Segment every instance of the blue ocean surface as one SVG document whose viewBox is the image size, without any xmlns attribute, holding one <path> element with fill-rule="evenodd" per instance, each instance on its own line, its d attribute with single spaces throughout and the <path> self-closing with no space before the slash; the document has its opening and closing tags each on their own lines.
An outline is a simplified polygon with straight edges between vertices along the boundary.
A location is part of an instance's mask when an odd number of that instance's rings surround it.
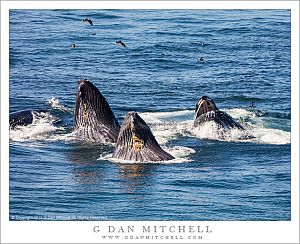
<svg viewBox="0 0 300 244">
<path fill-rule="evenodd" d="M 11 220 L 224 220 L 291 220 L 291 12 L 287 10 L 11 10 L 9 17 L 9 112 L 33 108 L 50 110 L 41 118 L 35 118 L 33 124 L 10 131 L 9 146 L 9 212 Z M 114 160 L 111 156 L 114 146 L 79 141 L 72 137 L 73 121 L 78 79 L 88 79 L 96 85 L 107 100 L 121 125 L 126 112 L 136 111 L 149 125 L 162 148 L 174 156 L 175 160 L 156 163 L 137 163 Z M 215 128 L 208 125 L 203 131 L 192 130 L 195 105 L 199 98 L 204 95 L 211 97 L 220 109 L 229 114 L 246 128 L 255 138 L 243 141 L 233 132 L 224 139 L 217 138 Z M 126 48 L 115 44 L 120 39 L 126 44 Z M 94 23 L 82 22 L 84 18 L 90 18 Z"/>
</svg>

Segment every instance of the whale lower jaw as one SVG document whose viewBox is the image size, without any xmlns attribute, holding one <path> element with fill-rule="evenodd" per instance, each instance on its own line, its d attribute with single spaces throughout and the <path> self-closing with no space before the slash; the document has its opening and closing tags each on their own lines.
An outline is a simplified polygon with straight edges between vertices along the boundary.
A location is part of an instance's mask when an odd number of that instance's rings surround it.
<svg viewBox="0 0 300 244">
<path fill-rule="evenodd" d="M 117 159 L 129 161 L 146 162 L 150 162 L 165 161 L 174 159 L 174 157 L 160 148 L 144 148 L 140 151 L 136 151 L 133 149 L 129 149 L 126 147 L 117 147 L 114 152 L 113 154 L 113 158 L 117 158 Z"/>
<path fill-rule="evenodd" d="M 201 115 L 194 119 L 194 127 L 197 127 L 207 122 L 212 121 L 213 121 L 222 128 L 227 129 L 236 129 L 245 130 L 242 125 L 241 125 L 235 121 L 234 120 L 231 116 L 224 112 L 219 110 L 215 110 L 217 111 L 211 111 Z"/>
<path fill-rule="evenodd" d="M 76 137 L 77 138 L 81 140 L 94 142 L 103 143 L 115 143 L 117 139 L 118 135 L 118 128 L 111 128 L 103 127 L 104 126 L 96 128 L 88 127 L 79 127 L 74 129 L 74 134 Z"/>
<path fill-rule="evenodd" d="M 236 130 L 240 132 L 239 135 L 239 139 L 243 140 L 255 138 L 252 134 L 245 129 L 242 125 L 235 121 L 234 120 L 231 116 L 224 112 L 219 110 L 215 110 L 217 111 L 211 111 L 201 115 L 196 118 L 195 118 L 193 127 L 195 128 L 199 128 L 200 129 L 208 123 L 213 122 L 216 126 L 216 132 L 218 139 L 224 140 L 230 136 L 230 131 L 232 131 Z"/>
</svg>

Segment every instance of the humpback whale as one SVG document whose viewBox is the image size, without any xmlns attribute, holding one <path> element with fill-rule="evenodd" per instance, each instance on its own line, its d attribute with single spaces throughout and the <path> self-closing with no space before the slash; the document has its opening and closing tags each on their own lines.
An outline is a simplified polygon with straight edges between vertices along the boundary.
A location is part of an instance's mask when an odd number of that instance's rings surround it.
<svg viewBox="0 0 300 244">
<path fill-rule="evenodd" d="M 141 162 L 158 161 L 162 161 L 174 159 L 174 157 L 162 149 L 156 140 L 149 127 L 143 119 L 135 112 L 129 112 L 126 116 L 122 124 L 115 148 L 113 153 L 113 157 L 124 160 L 137 161 Z"/>
<path fill-rule="evenodd" d="M 253 138 L 253 136 L 248 133 L 244 128 L 242 125 L 237 122 L 229 115 L 223 111 L 219 110 L 216 105 L 214 101 L 210 98 L 206 96 L 202 96 L 197 102 L 196 104 L 195 111 L 194 128 L 198 127 L 209 121 L 213 121 L 217 124 L 220 129 L 223 129 L 223 131 L 227 131 L 231 129 L 236 129 L 247 132 L 246 133 L 245 134 L 245 139 Z"/>
<path fill-rule="evenodd" d="M 33 123 L 34 115 L 38 116 L 38 114 L 46 112 L 46 110 L 23 110 L 21 111 L 13 112 L 9 114 L 9 125 L 11 129 L 13 129 L 17 126 L 25 126 Z"/>
<path fill-rule="evenodd" d="M 85 79 L 81 80 L 78 80 L 78 88 L 77 92 L 75 112 L 74 117 L 74 131 L 76 136 L 80 139 L 93 141 L 98 142 L 116 142 L 120 130 L 120 126 L 113 113 L 108 103 L 101 93 L 90 81 Z"/>
</svg>

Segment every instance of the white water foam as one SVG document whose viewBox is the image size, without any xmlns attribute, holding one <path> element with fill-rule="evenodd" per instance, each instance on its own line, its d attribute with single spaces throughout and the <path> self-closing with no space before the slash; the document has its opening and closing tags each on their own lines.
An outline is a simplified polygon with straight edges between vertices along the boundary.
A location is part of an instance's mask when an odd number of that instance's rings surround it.
<svg viewBox="0 0 300 244">
<path fill-rule="evenodd" d="M 175 147 L 163 148 L 163 149 L 168 152 L 172 155 L 173 155 L 176 161 L 177 158 L 180 162 L 180 160 L 184 160 L 189 161 L 187 158 L 189 155 L 195 153 L 195 150 L 187 147 L 179 146 L 173 146 Z"/>
<path fill-rule="evenodd" d="M 222 131 L 217 124 L 212 121 L 206 123 L 202 126 L 198 128 L 193 128 L 193 119 L 183 120 L 179 117 L 184 115 L 184 116 L 192 118 L 194 117 L 194 110 L 187 110 L 171 112 L 166 112 L 140 113 L 141 117 L 148 123 L 155 137 L 160 144 L 164 144 L 173 139 L 183 136 L 190 136 L 202 139 L 206 139 L 226 141 L 236 141 L 251 142 L 267 144 L 290 144 L 290 132 L 266 127 L 264 125 L 263 117 L 257 116 L 255 112 L 240 108 L 233 109 L 225 109 L 224 111 L 234 118 L 236 120 L 242 124 L 246 131 L 244 131 L 237 129 Z M 255 138 L 248 140 L 249 134 L 254 136 Z"/>
<path fill-rule="evenodd" d="M 258 143 L 269 144 L 273 144 L 277 145 L 284 144 L 289 144 L 291 141 L 291 133 L 287 131 L 271 128 L 269 128 L 265 127 L 263 117 L 260 117 L 256 115 L 256 113 L 242 109 L 233 109 L 226 111 L 234 118 L 250 121 L 248 123 L 248 129 L 250 132 L 255 138 L 251 139 L 251 141 Z"/>
<path fill-rule="evenodd" d="M 187 110 L 182 111 L 166 112 L 140 113 L 140 115 L 150 127 L 155 137 L 159 144 L 165 144 L 169 141 L 177 138 L 181 136 L 186 136 L 190 134 L 190 128 L 192 128 L 193 121 L 184 119 L 186 117 L 192 117 L 194 112 Z"/>
<path fill-rule="evenodd" d="M 240 141 L 267 144 L 289 144 L 291 140 L 291 133 L 287 131 L 271 128 L 264 127 L 263 117 L 257 116 L 255 112 L 244 109 L 226 109 L 225 111 L 242 124 L 255 138 L 244 140 L 245 132 L 238 130 L 230 130 L 224 133 L 224 137 L 220 138 L 219 129 L 214 122 L 208 122 L 200 128 L 193 128 L 193 124 L 194 110 L 186 110 L 170 112 L 154 112 L 140 113 L 140 115 L 150 127 L 159 144 L 164 148 L 166 144 L 170 141 L 183 137 L 195 137 L 201 139 L 206 139 L 232 141 Z M 32 124 L 27 126 L 19 126 L 15 129 L 10 131 L 10 140 L 15 141 L 41 140 L 46 141 L 76 141 L 77 139 L 74 133 L 65 133 L 66 128 L 54 126 L 53 122 L 57 119 L 48 113 L 40 113 L 39 116 L 34 115 L 34 119 Z M 194 150 L 186 147 L 171 147 L 164 149 L 180 161 L 187 158 Z M 52 107 L 56 107 L 62 109 L 66 109 L 56 98 L 52 97 L 49 101 Z"/>
<path fill-rule="evenodd" d="M 245 131 L 237 129 L 226 129 L 222 128 L 217 124 L 213 121 L 210 121 L 196 128 L 192 128 L 191 130 L 191 134 L 198 138 L 203 139 L 219 140 L 230 141 L 237 141 L 249 138 L 249 134 L 250 134 L 247 130 Z"/>
<path fill-rule="evenodd" d="M 182 110 L 182 111 L 164 112 L 148 112 L 140 113 L 141 117 L 149 124 L 161 123 L 167 121 L 174 121 L 174 120 L 178 121 L 178 118 L 180 121 L 180 117 L 193 115 L 191 114 L 194 113 L 190 110 Z"/>
<path fill-rule="evenodd" d="M 223 109 L 223 111 L 227 113 L 234 118 L 239 118 L 252 117 L 256 117 L 254 112 L 244 109 L 238 108 L 234 108 L 232 109 Z"/>
<path fill-rule="evenodd" d="M 291 133 L 289 132 L 276 129 L 264 128 L 260 128 L 256 129 L 252 129 L 252 134 L 256 137 L 252 140 L 258 143 L 273 144 L 279 145 L 282 144 L 289 144 L 291 141 Z"/>
</svg>

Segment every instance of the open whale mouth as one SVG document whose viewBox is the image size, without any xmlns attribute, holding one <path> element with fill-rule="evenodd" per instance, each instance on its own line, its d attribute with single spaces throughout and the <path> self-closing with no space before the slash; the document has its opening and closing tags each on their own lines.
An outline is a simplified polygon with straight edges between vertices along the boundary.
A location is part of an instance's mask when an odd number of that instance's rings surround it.
<svg viewBox="0 0 300 244">
<path fill-rule="evenodd" d="M 92 83 L 85 79 L 81 80 L 78 80 L 78 85 L 76 101 L 75 118 L 75 125 L 86 125 L 91 123 L 97 116 L 98 110 L 101 108 L 97 108 L 97 103 L 101 102 L 102 98 L 102 96 L 95 86 Z"/>
<path fill-rule="evenodd" d="M 196 104 L 195 113 L 196 117 L 198 117 L 211 111 L 215 111 L 218 110 L 218 109 L 215 104 L 213 100 L 210 98 L 206 96 L 202 96 L 198 101 Z"/>
<path fill-rule="evenodd" d="M 79 137 L 92 140 L 94 141 L 115 142 L 117 138 L 119 131 L 120 126 L 113 113 L 108 103 L 96 86 L 86 79 L 78 80 L 78 85 L 76 101 L 76 105 L 74 117 L 74 128 L 77 133 Z"/>
<path fill-rule="evenodd" d="M 174 159 L 174 157 L 168 153 L 163 150 L 158 143 L 152 133 L 150 128 L 142 118 L 135 112 L 129 112 L 126 116 L 121 127 L 116 146 L 113 155 L 113 157 L 124 160 L 137 161 L 144 162 L 157 161 L 161 161 Z"/>
</svg>

